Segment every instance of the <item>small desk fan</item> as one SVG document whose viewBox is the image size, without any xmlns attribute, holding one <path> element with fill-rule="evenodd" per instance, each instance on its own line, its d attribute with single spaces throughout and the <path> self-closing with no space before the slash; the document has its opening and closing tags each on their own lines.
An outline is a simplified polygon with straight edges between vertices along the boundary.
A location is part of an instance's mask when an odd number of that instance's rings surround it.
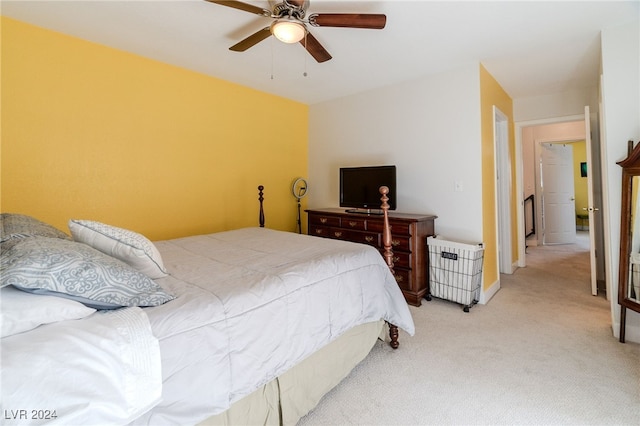
<svg viewBox="0 0 640 426">
<path fill-rule="evenodd" d="M 297 226 L 299 234 L 303 233 L 302 232 L 301 219 L 301 205 L 300 201 L 306 194 L 308 189 L 308 185 L 305 179 L 300 177 L 293 182 L 292 189 L 293 196 L 297 199 Z"/>
</svg>

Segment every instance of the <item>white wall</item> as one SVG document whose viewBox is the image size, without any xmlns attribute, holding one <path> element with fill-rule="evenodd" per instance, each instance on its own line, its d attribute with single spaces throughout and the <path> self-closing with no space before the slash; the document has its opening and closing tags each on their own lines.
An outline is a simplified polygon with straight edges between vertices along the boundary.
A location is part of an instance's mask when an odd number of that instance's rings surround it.
<svg viewBox="0 0 640 426">
<path fill-rule="evenodd" d="M 603 177 L 605 181 L 605 202 L 608 206 L 608 212 L 605 216 L 605 234 L 609 235 L 605 249 L 607 257 L 607 280 L 611 281 L 612 295 L 618 295 L 619 247 L 621 188 L 621 168 L 615 163 L 627 157 L 627 140 L 633 140 L 637 143 L 640 139 L 640 22 L 636 20 L 633 23 L 602 31 L 602 87 L 603 139 L 602 143 L 603 153 Z M 640 314 L 627 310 L 627 325 L 626 338 L 630 341 L 640 342 Z M 614 335 L 618 337 L 619 307 L 616 297 L 612 297 L 612 318 Z"/>
<path fill-rule="evenodd" d="M 479 63 L 462 68 L 404 83 L 310 106 L 309 145 L 309 185 L 308 208 L 339 207 L 339 167 L 344 166 L 395 164 L 397 168 L 397 200 L 399 212 L 437 214 L 436 232 L 446 237 L 470 241 L 482 241 L 482 201 Z M 455 181 L 462 182 L 463 192 L 454 192 Z"/>
<path fill-rule="evenodd" d="M 566 91 L 557 93 L 526 98 L 513 99 L 514 117 L 514 122 L 518 122 L 549 119 L 560 117 L 565 117 L 577 115 L 584 115 L 584 107 L 588 105 L 591 112 L 598 112 L 598 87 L 590 87 L 579 90 Z"/>
</svg>

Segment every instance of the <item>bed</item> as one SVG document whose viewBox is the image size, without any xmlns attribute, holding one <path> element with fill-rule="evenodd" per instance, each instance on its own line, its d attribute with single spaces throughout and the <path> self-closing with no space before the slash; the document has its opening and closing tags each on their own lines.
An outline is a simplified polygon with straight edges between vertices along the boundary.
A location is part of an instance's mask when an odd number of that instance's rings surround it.
<svg viewBox="0 0 640 426">
<path fill-rule="evenodd" d="M 369 352 L 378 339 L 386 339 L 394 349 L 398 347 L 398 326 L 412 336 L 415 329 L 408 307 L 392 275 L 390 232 L 386 232 L 384 253 L 365 245 L 266 229 L 260 188 L 260 226 L 151 243 L 135 232 L 88 220 L 70 220 L 71 236 L 28 216 L 3 214 L 1 294 L 2 298 L 2 413 L 5 424 L 294 424 L 318 404 L 323 395 L 337 385 Z M 387 214 L 386 188 L 381 188 L 383 215 Z"/>
</svg>

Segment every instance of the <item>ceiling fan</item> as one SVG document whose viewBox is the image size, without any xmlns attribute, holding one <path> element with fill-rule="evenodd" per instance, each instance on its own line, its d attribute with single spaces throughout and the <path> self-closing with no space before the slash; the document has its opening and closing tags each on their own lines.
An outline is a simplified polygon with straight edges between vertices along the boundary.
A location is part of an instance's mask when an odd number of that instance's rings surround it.
<svg viewBox="0 0 640 426">
<path fill-rule="evenodd" d="M 300 42 L 319 64 L 332 58 L 328 52 L 308 30 L 307 25 L 315 27 L 337 27 L 375 29 L 381 29 L 385 27 L 386 21 L 386 15 L 382 14 L 332 13 L 313 13 L 306 16 L 309 5 L 309 0 L 283 0 L 275 4 L 272 11 L 240 1 L 227 1 L 205 0 L 210 2 L 252 13 L 257 15 L 274 19 L 272 24 L 247 37 L 229 48 L 233 51 L 243 52 L 272 35 L 286 43 L 293 43 Z"/>
</svg>

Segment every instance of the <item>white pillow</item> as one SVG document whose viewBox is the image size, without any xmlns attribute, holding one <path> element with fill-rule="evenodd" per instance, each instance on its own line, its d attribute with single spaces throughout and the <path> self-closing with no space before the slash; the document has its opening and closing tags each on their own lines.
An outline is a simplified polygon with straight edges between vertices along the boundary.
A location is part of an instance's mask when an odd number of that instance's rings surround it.
<svg viewBox="0 0 640 426">
<path fill-rule="evenodd" d="M 27 293 L 10 286 L 0 289 L 0 299 L 1 307 L 0 311 L 1 337 L 5 337 L 31 330 L 41 325 L 61 321 L 83 318 L 94 313 L 95 309 L 87 307 L 79 302 L 54 296 L 46 296 Z"/>
<path fill-rule="evenodd" d="M 93 221 L 83 220 L 70 220 L 68 226 L 75 241 L 84 243 L 104 253 L 122 261 L 153 279 L 167 277 L 167 272 L 164 266 L 160 253 L 152 242 L 142 235 L 132 231 Z"/>
</svg>

